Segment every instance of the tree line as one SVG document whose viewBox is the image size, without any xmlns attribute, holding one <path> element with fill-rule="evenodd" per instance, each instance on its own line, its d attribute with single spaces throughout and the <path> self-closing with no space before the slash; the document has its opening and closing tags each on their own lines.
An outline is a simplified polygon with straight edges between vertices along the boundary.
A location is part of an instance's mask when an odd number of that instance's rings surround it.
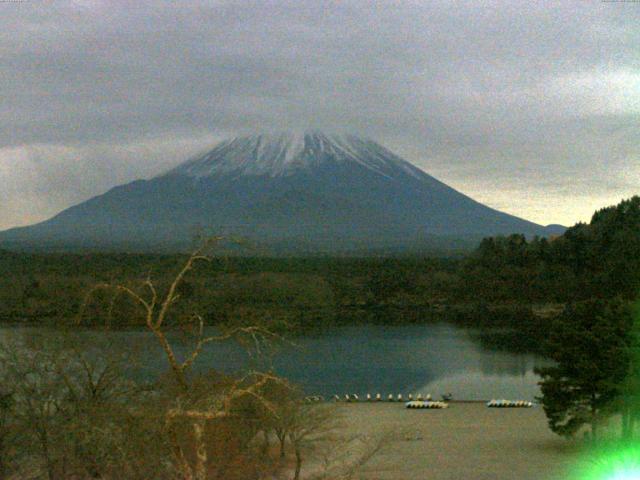
<svg viewBox="0 0 640 480">
<path fill-rule="evenodd" d="M 612 417 L 619 416 L 622 438 L 633 438 L 635 426 L 640 416 L 640 317 L 638 298 L 640 291 L 640 197 L 636 196 L 617 205 L 597 211 L 589 224 L 580 223 L 568 229 L 564 235 L 554 240 L 536 239 L 528 241 L 521 236 L 484 240 L 466 266 L 481 289 L 482 278 L 488 281 L 485 287 L 494 291 L 494 295 L 510 295 L 529 298 L 541 295 L 563 302 L 564 307 L 560 314 L 551 316 L 545 326 L 542 353 L 556 362 L 553 366 L 538 369 L 541 379 L 542 403 L 551 429 L 558 434 L 570 437 L 581 431 L 597 440 L 600 429 Z"/>
</svg>

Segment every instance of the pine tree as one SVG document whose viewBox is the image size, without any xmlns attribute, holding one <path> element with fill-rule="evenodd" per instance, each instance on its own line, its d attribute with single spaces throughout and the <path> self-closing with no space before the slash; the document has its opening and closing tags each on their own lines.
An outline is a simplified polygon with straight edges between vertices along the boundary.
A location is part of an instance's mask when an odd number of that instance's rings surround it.
<svg viewBox="0 0 640 480">
<path fill-rule="evenodd" d="M 568 306 L 550 330 L 548 341 L 549 356 L 556 362 L 555 366 L 537 369 L 537 373 L 541 375 L 542 404 L 552 431 L 564 436 L 572 436 L 584 425 L 590 425 L 592 438 L 597 438 L 597 426 L 601 419 L 612 411 L 621 397 L 631 364 L 632 318 L 630 307 L 621 301 L 590 300 Z"/>
</svg>

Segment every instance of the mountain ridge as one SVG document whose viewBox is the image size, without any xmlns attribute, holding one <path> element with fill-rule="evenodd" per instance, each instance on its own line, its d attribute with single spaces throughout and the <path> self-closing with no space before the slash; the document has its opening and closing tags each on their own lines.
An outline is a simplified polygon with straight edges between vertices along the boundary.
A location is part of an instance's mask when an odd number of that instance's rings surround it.
<svg viewBox="0 0 640 480">
<path fill-rule="evenodd" d="M 296 135 L 282 134 L 254 135 L 226 140 L 170 170 L 148 180 L 139 180 L 115 187 L 107 192 L 65 210 L 47 221 L 31 226 L 0 232 L 0 245 L 75 245 L 80 248 L 130 248 L 133 243 L 140 249 L 182 249 L 190 245 L 194 230 L 245 237 L 267 244 L 289 245 L 294 252 L 299 244 L 310 251 L 329 252 L 357 247 L 410 249 L 430 238 L 480 238 L 484 236 L 515 233 L 545 236 L 557 233 L 536 224 L 485 206 L 431 176 L 372 140 L 352 135 L 328 135 L 317 131 Z"/>
</svg>

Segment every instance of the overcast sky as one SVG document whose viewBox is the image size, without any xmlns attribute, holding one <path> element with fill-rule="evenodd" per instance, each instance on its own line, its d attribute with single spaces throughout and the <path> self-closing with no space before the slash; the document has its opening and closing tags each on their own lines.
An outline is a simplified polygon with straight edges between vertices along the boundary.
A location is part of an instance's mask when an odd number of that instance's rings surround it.
<svg viewBox="0 0 640 480">
<path fill-rule="evenodd" d="M 640 192 L 640 1 L 583 0 L 366 2 L 305 0 L 283 1 L 90 1 L 0 0 L 0 229 L 33 223 L 121 183 L 157 174 L 226 137 L 256 131 L 310 128 L 348 131 L 369 136 L 446 183 L 488 205 L 542 224 L 587 221 L 595 210 Z"/>
</svg>

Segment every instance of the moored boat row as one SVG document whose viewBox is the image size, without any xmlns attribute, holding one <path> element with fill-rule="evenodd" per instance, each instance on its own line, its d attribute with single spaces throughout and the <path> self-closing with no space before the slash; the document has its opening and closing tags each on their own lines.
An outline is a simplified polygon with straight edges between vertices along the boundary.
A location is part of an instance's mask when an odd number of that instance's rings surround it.
<svg viewBox="0 0 640 480">
<path fill-rule="evenodd" d="M 361 401 L 360 397 L 356 394 L 346 394 L 342 396 L 336 394 L 331 398 L 336 402 L 357 402 Z M 407 401 L 431 401 L 432 397 L 429 393 L 425 397 L 421 394 L 417 394 L 414 398 L 413 394 L 409 394 L 406 398 Z M 383 397 L 379 392 L 373 396 L 368 392 L 363 400 L 369 402 L 379 402 L 383 401 Z M 386 402 L 404 402 L 405 400 L 403 394 L 389 394 L 386 398 Z M 309 398 L 317 398 L 315 397 L 306 397 Z"/>
<path fill-rule="evenodd" d="M 533 407 L 533 403 L 529 401 L 519 400 L 509 400 L 501 399 L 497 400 L 492 398 L 486 405 L 490 408 L 529 408 Z"/>
<path fill-rule="evenodd" d="M 480 403 L 485 401 L 466 400 L 453 400 L 451 394 L 443 395 L 442 401 L 433 401 L 430 393 L 425 396 L 418 394 L 415 397 L 411 394 L 404 398 L 403 394 L 390 394 L 385 398 L 379 393 L 373 395 L 368 393 L 362 400 L 360 396 L 355 394 L 333 395 L 332 400 L 336 402 L 354 403 L 361 402 L 381 402 L 384 400 L 387 402 L 403 402 L 407 408 L 445 408 L 451 403 Z M 493 399 L 485 403 L 488 408 L 530 408 L 534 406 L 533 402 L 522 400 Z M 305 401 L 309 403 L 325 401 L 325 397 L 318 395 L 314 395 L 305 397 Z"/>
<path fill-rule="evenodd" d="M 420 401 L 416 400 L 414 401 L 409 401 L 405 403 L 406 408 L 413 409 L 441 409 L 448 408 L 449 404 L 447 402 L 439 401 Z"/>
</svg>

